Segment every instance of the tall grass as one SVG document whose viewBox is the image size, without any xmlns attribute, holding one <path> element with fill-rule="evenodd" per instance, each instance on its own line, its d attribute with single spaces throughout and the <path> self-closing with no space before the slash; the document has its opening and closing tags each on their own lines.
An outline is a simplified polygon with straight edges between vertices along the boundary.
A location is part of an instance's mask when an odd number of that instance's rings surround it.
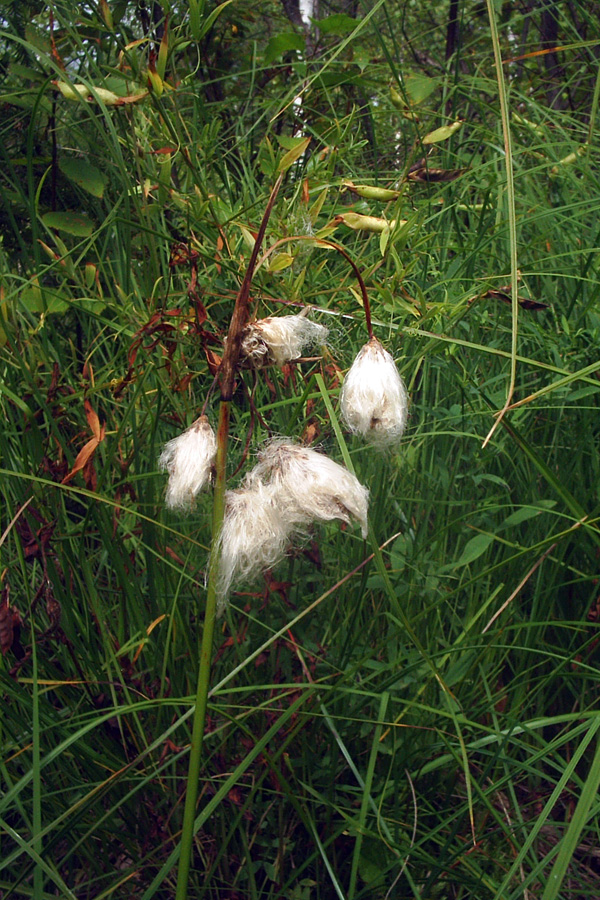
<svg viewBox="0 0 600 900">
<path fill-rule="evenodd" d="M 62 2 L 22 23 L 12 4 L 6 7 L 1 136 L 0 456 L 3 504 L 0 544 L 2 589 L 0 889 L 5 897 L 168 898 L 175 894 L 211 528 L 211 496 L 204 493 L 188 519 L 164 510 L 160 448 L 194 419 L 204 402 L 278 164 L 297 138 L 311 136 L 309 150 L 288 170 L 269 223 L 265 247 L 290 236 L 256 272 L 252 288 L 258 316 L 314 307 L 314 318 L 331 328 L 325 356 L 257 379 L 243 373 L 232 404 L 228 470 L 234 487 L 270 433 L 303 438 L 350 465 L 371 490 L 369 542 L 337 524 L 322 526 L 263 581 L 240 585 L 216 630 L 189 891 L 198 898 L 579 898 L 597 896 L 597 651 L 599 277 L 596 251 L 599 233 L 594 28 L 585 4 L 559 8 L 563 92 L 555 104 L 538 40 L 539 9 L 497 21 L 512 136 L 514 191 L 507 197 L 504 145 L 489 24 L 485 17 L 461 20 L 461 40 L 444 65 L 445 19 L 381 5 L 355 37 L 344 19 L 322 30 L 321 54 L 307 61 L 268 40 L 294 29 L 272 6 L 223 7 L 210 23 L 174 3 L 154 85 L 147 96 L 121 106 L 65 99 L 51 83 L 60 80 L 131 96 L 147 90 L 148 46 L 132 7 L 120 17 Z M 383 457 L 346 433 L 338 420 L 339 383 L 366 335 L 356 280 L 341 255 L 305 239 L 310 234 L 339 241 L 358 265 L 368 286 L 376 334 L 393 353 L 411 394 L 410 425 L 398 451 Z M 487 447 L 481 447 L 507 397 L 512 360 L 510 200 L 515 204 L 519 318 L 515 394 Z M 337 217 L 352 211 L 399 222 L 382 234 L 349 229 Z M 358 197 L 342 187 L 344 181 L 398 188 L 399 198 L 386 203 Z M 462 118 L 464 125 L 443 141 L 422 143 L 434 129 Z M 419 182 L 404 175 L 432 147 Z M 431 169 L 454 173 L 453 180 L 432 181 Z M 88 465 L 73 471 L 88 444 Z M 48 218 L 71 211 L 84 220 Z"/>
</svg>

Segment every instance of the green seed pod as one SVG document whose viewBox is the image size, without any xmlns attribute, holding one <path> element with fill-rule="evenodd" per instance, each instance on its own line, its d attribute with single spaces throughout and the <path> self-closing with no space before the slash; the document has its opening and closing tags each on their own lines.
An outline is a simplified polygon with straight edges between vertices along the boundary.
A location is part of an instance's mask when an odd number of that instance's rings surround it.
<svg viewBox="0 0 600 900">
<path fill-rule="evenodd" d="M 551 170 L 551 176 L 554 177 L 558 176 L 562 167 L 573 165 L 577 160 L 577 159 L 585 154 L 588 148 L 587 142 L 578 147 L 577 150 L 569 154 L 560 160 Z"/>
<path fill-rule="evenodd" d="M 344 181 L 342 185 L 352 192 L 363 198 L 385 202 L 397 199 L 400 195 L 400 191 L 392 190 L 369 185 L 356 185 L 349 181 Z"/>
<path fill-rule="evenodd" d="M 90 96 L 90 92 L 86 86 L 82 84 L 72 84 L 62 81 L 53 82 L 65 99 L 75 102 L 86 99 Z"/>
<path fill-rule="evenodd" d="M 393 105 L 397 108 L 402 110 L 406 108 L 406 104 L 401 94 L 390 84 L 390 98 Z"/>
<path fill-rule="evenodd" d="M 396 220 L 389 221 L 383 218 L 364 215 L 350 212 L 337 215 L 334 221 L 339 224 L 343 224 L 354 230 L 361 231 L 365 231 L 379 234 L 386 230 L 394 229 L 396 225 Z M 406 224 L 405 220 L 400 220 L 400 224 Z"/>
</svg>

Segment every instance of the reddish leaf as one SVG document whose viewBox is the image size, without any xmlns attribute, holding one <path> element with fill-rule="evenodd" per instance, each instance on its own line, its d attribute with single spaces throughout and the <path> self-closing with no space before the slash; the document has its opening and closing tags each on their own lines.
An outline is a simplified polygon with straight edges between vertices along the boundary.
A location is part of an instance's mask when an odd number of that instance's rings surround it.
<svg viewBox="0 0 600 900">
<path fill-rule="evenodd" d="M 102 440 L 100 423 L 97 414 L 93 409 L 89 400 L 85 398 L 84 407 L 87 421 L 93 436 L 99 443 Z"/>
<path fill-rule="evenodd" d="M 422 167 L 417 167 L 410 170 L 407 176 L 407 180 L 419 183 L 440 183 L 451 182 L 463 174 L 467 169 L 446 170 L 434 168 Z"/>
<path fill-rule="evenodd" d="M 80 451 L 77 456 L 72 469 L 64 478 L 62 482 L 64 484 L 68 483 L 76 474 L 84 468 L 88 461 L 93 455 L 99 444 L 98 438 L 94 437 L 88 441 Z"/>
<path fill-rule="evenodd" d="M 499 300 L 509 305 L 513 304 L 510 292 L 510 285 L 505 289 L 502 288 L 497 290 L 491 289 L 484 294 L 483 297 Z M 518 296 L 518 302 L 521 308 L 533 311 L 548 309 L 548 304 L 541 302 Z"/>
</svg>

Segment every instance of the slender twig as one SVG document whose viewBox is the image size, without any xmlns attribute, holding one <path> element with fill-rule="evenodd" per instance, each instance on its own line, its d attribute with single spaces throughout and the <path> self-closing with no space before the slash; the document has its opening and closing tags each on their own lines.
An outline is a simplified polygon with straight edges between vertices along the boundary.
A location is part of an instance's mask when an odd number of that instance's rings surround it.
<svg viewBox="0 0 600 900">
<path fill-rule="evenodd" d="M 231 400 L 234 388 L 235 377 L 241 351 L 243 329 L 250 319 L 250 306 L 249 299 L 251 282 L 269 218 L 279 189 L 283 178 L 283 173 L 277 180 L 271 193 L 255 242 L 245 276 L 236 300 L 234 311 L 231 320 L 225 349 L 220 368 L 221 398 L 225 402 Z"/>
</svg>

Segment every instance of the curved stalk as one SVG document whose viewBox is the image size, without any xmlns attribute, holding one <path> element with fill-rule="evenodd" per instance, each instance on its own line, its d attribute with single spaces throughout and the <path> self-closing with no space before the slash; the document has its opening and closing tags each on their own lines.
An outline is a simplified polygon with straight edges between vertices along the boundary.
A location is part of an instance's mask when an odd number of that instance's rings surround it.
<svg viewBox="0 0 600 900">
<path fill-rule="evenodd" d="M 290 242 L 301 241 L 309 241 L 319 246 L 323 246 L 334 249 L 343 256 L 352 268 L 360 288 L 363 302 L 363 306 L 365 313 L 365 318 L 369 339 L 373 338 L 373 333 L 370 306 L 367 289 L 359 269 L 347 251 L 340 245 L 332 241 L 317 238 L 305 235 L 299 235 L 279 239 L 264 253 L 256 267 L 258 269 L 278 247 Z"/>
</svg>

